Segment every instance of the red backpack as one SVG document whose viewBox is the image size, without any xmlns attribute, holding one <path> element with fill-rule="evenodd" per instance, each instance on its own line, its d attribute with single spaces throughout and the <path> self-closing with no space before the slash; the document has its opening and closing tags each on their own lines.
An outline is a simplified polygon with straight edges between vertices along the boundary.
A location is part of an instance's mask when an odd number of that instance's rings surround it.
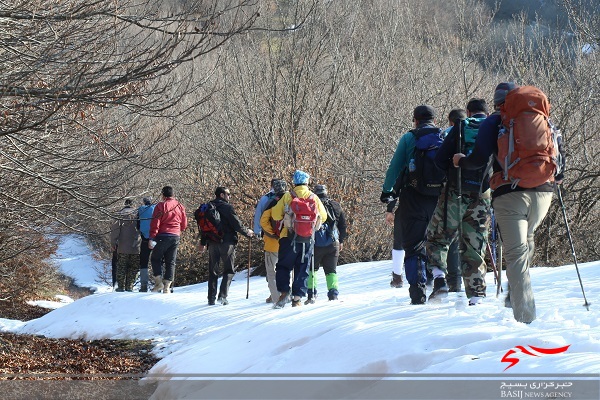
<svg viewBox="0 0 600 400">
<path fill-rule="evenodd" d="M 287 207 L 285 220 L 288 221 L 286 225 L 289 229 L 293 231 L 297 241 L 310 241 L 315 231 L 319 229 L 320 225 L 320 217 L 318 213 L 315 195 L 313 194 L 306 198 L 301 198 L 296 195 L 294 191 L 290 191 L 290 195 L 292 196 L 292 200 Z"/>
<path fill-rule="evenodd" d="M 557 156 L 558 150 L 555 141 L 555 133 L 549 122 L 550 104 L 545 94 L 537 88 L 532 86 L 524 86 L 513 90 L 507 94 L 505 102 L 501 107 L 500 111 L 502 123 L 497 140 L 498 150 L 497 160 L 502 168 L 502 171 L 495 172 L 490 179 L 490 187 L 494 190 L 503 185 L 509 184 L 513 187 L 533 188 L 553 180 L 557 169 Z"/>
</svg>

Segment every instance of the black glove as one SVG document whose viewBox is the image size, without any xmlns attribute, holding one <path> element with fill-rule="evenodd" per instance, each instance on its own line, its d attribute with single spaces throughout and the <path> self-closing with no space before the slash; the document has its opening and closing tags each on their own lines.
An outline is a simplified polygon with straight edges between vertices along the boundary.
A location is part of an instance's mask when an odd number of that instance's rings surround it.
<svg viewBox="0 0 600 400">
<path fill-rule="evenodd" d="M 382 193 L 380 197 L 380 201 L 383 203 L 389 203 L 389 202 L 394 200 L 394 194 L 391 192 L 382 192 Z"/>
</svg>

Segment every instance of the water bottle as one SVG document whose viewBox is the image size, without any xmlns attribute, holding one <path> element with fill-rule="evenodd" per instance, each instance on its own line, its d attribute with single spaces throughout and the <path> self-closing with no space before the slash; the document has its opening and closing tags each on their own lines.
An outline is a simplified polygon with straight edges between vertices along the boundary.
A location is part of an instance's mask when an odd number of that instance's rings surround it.
<svg viewBox="0 0 600 400">
<path fill-rule="evenodd" d="M 416 171 L 416 167 L 414 158 L 412 159 L 410 159 L 409 164 L 409 171 L 412 172 Z"/>
</svg>

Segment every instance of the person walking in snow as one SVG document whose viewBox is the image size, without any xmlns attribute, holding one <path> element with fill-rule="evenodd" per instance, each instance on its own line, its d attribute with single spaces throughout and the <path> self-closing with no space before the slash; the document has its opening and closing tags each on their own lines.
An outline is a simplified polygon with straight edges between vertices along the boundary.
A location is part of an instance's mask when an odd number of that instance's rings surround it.
<svg viewBox="0 0 600 400">
<path fill-rule="evenodd" d="M 157 292 L 169 293 L 175 272 L 177 251 L 180 241 L 180 235 L 187 227 L 187 219 L 185 207 L 174 197 L 174 189 L 170 186 L 164 186 L 161 192 L 163 200 L 155 206 L 150 224 L 149 243 L 148 247 L 152 250 L 151 258 L 151 262 L 155 283 L 155 285 L 152 291 Z M 162 269 L 163 260 L 165 265 L 164 276 Z"/>
<path fill-rule="evenodd" d="M 424 177 L 423 172 L 416 165 L 416 150 L 417 141 L 424 140 L 428 141 L 435 139 L 441 144 L 442 138 L 442 130 L 435 125 L 435 110 L 430 105 L 420 105 L 413 110 L 413 119 L 414 129 L 401 136 L 394 154 L 387 170 L 380 200 L 387 205 L 385 220 L 388 225 L 393 226 L 393 241 L 392 260 L 394 267 L 394 277 L 398 276 L 404 263 L 406 277 L 409 284 L 409 293 L 412 305 L 424 304 L 426 300 L 426 266 L 425 242 L 427 226 L 437 203 L 438 194 L 425 194 L 421 187 L 420 177 Z M 398 201 L 398 208 L 393 212 Z"/>
<path fill-rule="evenodd" d="M 277 179 L 272 182 L 272 186 L 273 196 L 263 208 L 263 211 L 260 220 L 261 229 L 263 233 L 264 245 L 264 250 L 266 277 L 270 294 L 265 303 L 272 303 L 278 300 L 280 295 L 277 289 L 275 268 L 278 260 L 279 243 L 279 239 L 282 226 L 282 221 L 274 221 L 272 218 L 272 208 L 283 196 L 287 190 L 287 183 L 282 179 Z"/>
<path fill-rule="evenodd" d="M 452 243 L 459 242 L 461 249 L 461 274 L 464 280 L 465 290 L 470 305 L 477 305 L 486 295 L 485 275 L 487 271 L 485 256 L 489 233 L 491 193 L 487 177 L 485 174 L 486 166 L 476 170 L 466 170 L 460 175 L 461 183 L 459 193 L 457 181 L 459 177 L 458 170 L 452 166 L 452 157 L 456 153 L 459 137 L 461 141 L 460 148 L 466 152 L 472 151 L 480 124 L 488 115 L 486 100 L 473 98 L 467 103 L 467 118 L 456 122 L 446 137 L 435 158 L 436 165 L 447 174 L 448 180 L 438 200 L 437 205 L 427 231 L 427 266 L 434 276 L 434 287 L 428 301 L 435 300 L 439 301 L 447 296 L 449 290 L 446 280 L 449 250 Z"/>
<path fill-rule="evenodd" d="M 215 200 L 210 201 L 215 205 L 220 217 L 220 229 L 222 232 L 222 238 L 221 242 L 217 242 L 202 234 L 198 249 L 202 254 L 208 246 L 209 256 L 208 299 L 208 305 L 215 305 L 215 300 L 217 297 L 217 286 L 219 275 L 219 264 L 223 260 L 223 270 L 222 279 L 218 295 L 218 301 L 223 305 L 230 304 L 227 299 L 230 285 L 235 273 L 235 252 L 238 241 L 238 233 L 250 238 L 254 237 L 254 232 L 242 224 L 230 202 L 231 194 L 228 188 L 220 186 L 215 189 Z"/>
<path fill-rule="evenodd" d="M 142 200 L 143 204 L 138 209 L 138 229 L 140 233 L 141 239 L 140 262 L 139 266 L 140 276 L 140 292 L 148 292 L 148 283 L 149 275 L 148 270 L 151 251 L 148 245 L 150 234 L 150 226 L 155 205 L 152 201 L 152 197 L 144 197 Z"/>
<path fill-rule="evenodd" d="M 461 292 L 461 281 L 462 279 L 460 269 L 460 258 L 458 246 L 458 240 L 454 240 L 450 245 L 447 256 L 447 263 L 446 265 L 447 269 L 446 280 L 449 292 Z M 448 119 L 449 127 L 444 130 L 444 137 L 447 136 L 453 127 L 456 120 L 463 120 L 467 118 L 467 112 L 463 109 L 452 109 L 448 115 Z M 431 273 L 428 268 L 428 273 L 431 274 Z M 433 278 L 432 274 L 430 278 Z"/>
<path fill-rule="evenodd" d="M 301 298 L 307 295 L 307 282 L 314 246 L 314 231 L 322 221 L 326 221 L 327 213 L 320 199 L 309 190 L 308 185 L 310 177 L 308 173 L 297 169 L 293 176 L 294 189 L 284 195 L 272 209 L 271 215 L 274 221 L 284 221 L 284 226 L 280 234 L 278 260 L 276 267 L 276 277 L 277 289 L 281 294 L 273 308 L 283 308 L 287 302 L 290 291 L 290 276 L 293 270 L 294 279 L 291 287 L 292 307 L 302 306 Z M 295 226 L 298 222 L 292 214 L 291 205 L 292 201 L 296 204 L 303 204 L 310 208 L 313 214 L 305 220 L 311 225 L 308 229 L 304 226 Z M 306 230 L 312 230 L 312 236 L 307 237 L 299 234 L 300 229 L 306 234 Z"/>
<path fill-rule="evenodd" d="M 506 270 L 510 291 L 509 304 L 512 308 L 514 317 L 518 322 L 531 323 L 537 316 L 529 271 L 534 253 L 534 232 L 544 219 L 550 207 L 554 185 L 562 183 L 564 166 L 564 157 L 559 157 L 557 174 L 538 186 L 531 188 L 520 186 L 520 181 L 497 185 L 497 179 L 504 177 L 502 168 L 497 159 L 499 151 L 499 132 L 503 125 L 502 114 L 506 109 L 507 97 L 519 88 L 515 83 L 503 82 L 497 85 L 494 94 L 494 102 L 495 112 L 484 120 L 480 126 L 474 149 L 470 156 L 459 152 L 453 156 L 453 163 L 456 168 L 469 169 L 477 169 L 487 164 L 490 156 L 495 155 L 493 166 L 493 173 L 490 183 L 492 190 L 492 204 L 503 245 L 505 258 L 507 263 Z M 558 132 L 544 115 L 545 124 L 529 126 L 550 128 L 556 136 L 559 155 L 563 155 L 562 140 Z M 539 107 L 540 96 L 536 101 L 529 101 L 526 105 Z M 547 103 L 544 98 L 541 103 Z M 550 104 L 546 104 L 548 110 Z M 543 179 L 547 179 L 544 173 Z"/>
<path fill-rule="evenodd" d="M 117 252 L 117 268 L 116 275 L 117 287 L 116 292 L 132 291 L 137 277 L 139 264 L 141 239 L 137 227 L 137 215 L 136 211 L 132 206 L 132 199 L 126 199 L 124 206 L 118 213 L 111 227 L 111 244 L 113 251 Z"/>
<path fill-rule="evenodd" d="M 339 203 L 329 198 L 327 194 L 327 186 L 319 184 L 314 187 L 314 192 L 319 198 L 325 207 L 327 214 L 327 218 L 315 235 L 314 260 L 313 258 L 314 270 L 311 270 L 308 280 L 308 295 L 305 304 L 310 304 L 314 303 L 317 297 L 317 272 L 322 264 L 325 275 L 328 291 L 327 295 L 329 300 L 337 300 L 339 293 L 338 278 L 336 268 L 338 263 L 339 255 L 343 248 L 343 243 L 347 236 L 347 228 L 345 215 Z"/>
</svg>

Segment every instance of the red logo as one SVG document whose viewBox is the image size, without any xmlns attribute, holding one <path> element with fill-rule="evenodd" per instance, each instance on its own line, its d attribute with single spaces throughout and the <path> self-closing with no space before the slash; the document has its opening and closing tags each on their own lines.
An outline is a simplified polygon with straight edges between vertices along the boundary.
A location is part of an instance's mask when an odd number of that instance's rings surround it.
<svg viewBox="0 0 600 400">
<path fill-rule="evenodd" d="M 530 350 L 522 346 L 514 346 L 524 354 L 532 356 L 537 357 L 541 355 L 556 354 L 566 352 L 571 345 L 568 345 L 563 347 L 551 348 L 544 348 L 536 347 L 529 345 Z M 511 349 L 505 353 L 501 360 L 503 362 L 510 363 L 510 365 L 506 367 L 504 371 L 512 367 L 517 364 L 521 360 L 517 357 L 509 357 L 517 353 L 517 350 Z"/>
</svg>

